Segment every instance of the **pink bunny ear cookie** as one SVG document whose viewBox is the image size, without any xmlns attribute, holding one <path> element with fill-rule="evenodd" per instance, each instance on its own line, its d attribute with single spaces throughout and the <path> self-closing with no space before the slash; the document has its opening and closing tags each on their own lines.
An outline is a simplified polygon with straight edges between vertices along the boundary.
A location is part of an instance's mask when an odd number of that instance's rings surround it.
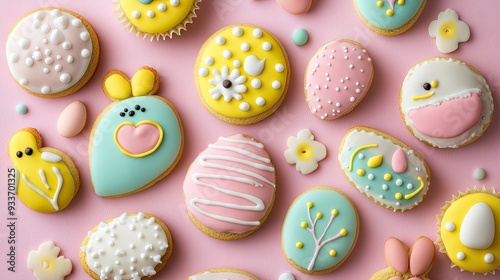
<svg viewBox="0 0 500 280">
<path fill-rule="evenodd" d="M 388 267 L 377 272 L 370 277 L 370 280 L 401 280 L 405 279 L 414 280 L 429 280 L 428 274 L 432 266 L 435 253 L 435 248 L 433 242 L 428 238 L 422 236 L 415 241 L 410 250 L 409 251 L 405 244 L 396 238 L 392 237 L 385 242 L 384 251 L 385 257 Z"/>
<path fill-rule="evenodd" d="M 97 68 L 100 50 L 97 35 L 88 21 L 74 12 L 58 8 L 42 8 L 30 12 L 22 17 L 12 29 L 6 43 L 6 52 L 9 69 L 13 77 L 22 89 L 33 95 L 46 98 L 51 98 L 64 96 L 74 93 L 88 82 Z"/>
<path fill-rule="evenodd" d="M 305 75 L 304 90 L 305 98 L 311 112 L 314 116 L 322 120 L 329 121 L 339 118 L 347 114 L 355 108 L 367 93 L 370 87 L 374 73 L 372 60 L 363 46 L 357 42 L 345 39 L 339 39 L 328 43 L 320 48 L 309 62 Z"/>
</svg>

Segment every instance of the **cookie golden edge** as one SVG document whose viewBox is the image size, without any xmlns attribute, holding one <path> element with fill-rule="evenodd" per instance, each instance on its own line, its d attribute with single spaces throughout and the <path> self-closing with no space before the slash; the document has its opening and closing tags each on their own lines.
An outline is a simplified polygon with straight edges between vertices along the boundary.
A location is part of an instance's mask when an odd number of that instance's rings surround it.
<svg viewBox="0 0 500 280">
<path fill-rule="evenodd" d="M 422 4 L 417 12 L 407 23 L 400 27 L 399 28 L 387 30 L 379 28 L 373 25 L 364 18 L 360 12 L 356 4 L 356 0 L 353 0 L 354 5 L 359 18 L 363 21 L 364 24 L 368 27 L 374 32 L 380 35 L 387 36 L 394 36 L 402 34 L 409 30 L 416 22 L 419 18 L 422 12 L 426 5 L 427 0 L 423 0 Z"/>
<path fill-rule="evenodd" d="M 26 17 L 38 11 L 47 10 L 51 10 L 56 9 L 69 14 L 81 20 L 83 25 L 88 31 L 92 45 L 92 51 L 89 64 L 86 71 L 79 81 L 69 88 L 63 91 L 53 94 L 43 94 L 34 92 L 23 86 L 11 75 L 14 80 L 22 89 L 30 94 L 38 97 L 50 99 L 55 98 L 67 96 L 77 92 L 79 90 L 90 81 L 96 71 L 99 63 L 100 51 L 100 45 L 98 37 L 96 32 L 90 23 L 81 15 L 77 13 L 63 8 L 57 7 L 45 7 L 43 8 L 35 9 L 26 13 L 19 18 L 12 26 L 9 32 L 9 35 L 14 29 L 18 23 Z"/>
<path fill-rule="evenodd" d="M 431 174 L 430 169 L 427 164 L 427 163 L 417 151 L 411 147 L 404 143 L 398 139 L 384 132 L 369 127 L 363 126 L 355 126 L 347 131 L 341 141 L 339 148 L 339 155 L 341 152 L 341 150 L 345 143 L 345 139 L 347 135 L 351 132 L 355 130 L 364 130 L 373 133 L 393 142 L 393 143 L 402 147 L 406 149 L 414 151 L 414 155 L 418 157 L 420 161 L 424 164 L 426 171 L 427 175 L 427 179 L 426 181 L 428 185 L 427 191 L 419 202 L 411 208 L 405 210 L 393 208 L 375 200 L 374 199 L 363 194 L 365 196 L 373 202 L 382 207 L 386 209 L 390 210 L 394 212 L 406 212 L 411 210 L 420 204 L 425 199 L 430 188 Z M 353 187 L 357 189 L 355 182 L 351 181 L 347 175 L 342 168 L 340 161 L 339 165 L 345 178 L 346 178 Z"/>
<path fill-rule="evenodd" d="M 282 253 L 286 258 L 287 262 L 291 265 L 298 271 L 304 274 L 309 275 L 322 275 L 327 274 L 335 270 L 343 264 L 348 258 L 354 249 L 358 239 L 359 235 L 359 229 L 360 225 L 359 214 L 356 207 L 350 198 L 343 192 L 337 189 L 322 185 L 317 186 L 313 187 L 304 191 L 295 198 L 289 205 L 294 205 L 299 198 L 304 194 L 311 191 L 321 189 L 333 190 L 341 195 L 346 198 L 346 199 L 350 204 L 354 211 L 356 215 L 356 224 L 357 224 L 355 236 L 353 243 L 349 251 L 344 258 L 344 259 L 334 266 L 327 269 L 321 270 L 310 271 L 300 266 L 287 257 L 285 251 L 284 247 L 283 240 L 281 240 L 281 245 Z M 288 214 L 291 207 L 290 206 L 284 216 L 287 217 Z M 282 226 L 283 228 L 284 221 Z"/>
<path fill-rule="evenodd" d="M 227 272 L 232 273 L 236 273 L 247 276 L 253 280 L 260 280 L 256 276 L 246 271 L 238 269 L 232 268 L 214 268 L 216 269 L 212 269 L 201 271 L 193 275 L 189 276 L 186 280 L 190 280 L 192 276 L 200 275 L 207 272 L 212 273 L 222 273 Z"/>
<path fill-rule="evenodd" d="M 239 26 L 243 26 L 253 28 L 258 28 L 270 35 L 276 42 L 284 56 L 286 65 L 285 64 L 285 69 L 290 69 L 290 64 L 288 56 L 284 47 L 279 38 L 265 28 L 250 24 L 234 24 L 223 27 L 215 32 L 208 38 L 206 40 L 199 50 L 194 67 L 194 79 L 197 93 L 200 100 L 205 109 L 211 114 L 224 122 L 235 125 L 243 126 L 257 123 L 264 120 L 276 111 L 280 106 L 284 100 L 287 94 L 290 82 L 290 70 L 288 71 L 283 91 L 280 97 L 274 105 L 264 112 L 255 116 L 247 118 L 231 118 L 217 112 L 211 108 L 205 100 L 198 79 L 198 70 L 201 66 L 203 53 L 207 46 L 218 36 L 221 31 Z"/>
<path fill-rule="evenodd" d="M 161 263 L 158 263 L 154 268 L 157 273 L 164 267 L 172 255 L 174 245 L 172 236 L 170 231 L 166 224 L 162 220 L 155 216 L 147 213 L 143 213 L 145 219 L 154 218 L 156 224 L 160 225 L 166 236 L 168 244 L 168 247 L 165 253 L 161 258 Z M 91 270 L 86 261 L 86 254 L 83 250 L 79 250 L 79 257 L 81 265 L 84 271 L 93 279 L 98 280 L 102 278 Z M 86 246 L 90 239 L 87 234 L 80 245 L 81 247 Z M 156 275 L 143 277 L 142 276 L 141 280 L 149 280 Z M 126 214 L 129 216 L 135 216 L 140 212 L 131 212 Z M 99 225 L 97 225 L 89 231 L 93 232 L 97 232 Z M 105 221 L 104 223 L 109 223 L 118 217 L 114 217 Z"/>
<path fill-rule="evenodd" d="M 183 21 L 179 23 L 166 32 L 160 33 L 151 33 L 142 31 L 133 24 L 127 17 L 121 8 L 120 0 L 112 0 L 114 8 L 114 11 L 119 21 L 124 27 L 128 31 L 143 39 L 148 39 L 151 41 L 159 41 L 159 39 L 166 40 L 167 38 L 172 39 L 174 35 L 180 36 L 182 31 L 187 31 L 187 25 L 193 23 L 193 19 L 197 17 L 197 11 L 199 8 L 199 4 L 204 0 L 194 0 L 190 11 Z"/>
<path fill-rule="evenodd" d="M 478 274 L 488 275 L 489 274 L 495 275 L 495 271 L 500 270 L 500 266 L 495 269 L 484 273 L 471 272 L 462 268 L 454 263 L 448 258 L 448 254 L 442 238 L 441 237 L 441 225 L 443 221 L 444 214 L 455 201 L 468 195 L 473 194 L 479 193 L 488 194 L 500 199 L 500 192 L 496 192 L 495 187 L 491 187 L 489 188 L 485 186 L 479 187 L 475 186 L 472 188 L 467 188 L 465 192 L 459 191 L 457 195 L 453 194 L 451 200 L 447 200 L 444 206 L 440 208 L 440 213 L 436 217 L 437 221 L 436 226 L 437 226 L 436 239 L 435 243 L 438 247 L 439 252 L 444 253 L 447 257 L 450 262 L 450 268 L 459 268 L 461 272 L 469 272 L 473 274 L 473 275 Z"/>
<path fill-rule="evenodd" d="M 276 194 L 274 191 L 271 202 L 266 212 L 263 217 L 259 220 L 260 224 L 259 226 L 249 231 L 240 234 L 227 232 L 219 232 L 208 227 L 204 225 L 191 214 L 186 205 L 186 211 L 192 223 L 202 232 L 206 235 L 212 238 L 220 240 L 228 241 L 232 241 L 241 239 L 246 237 L 252 234 L 258 230 L 264 223 L 267 219 L 269 215 L 272 211 L 274 205 Z M 258 140 L 251 136 L 244 134 L 242 135 L 247 138 L 258 142 Z M 269 153 L 265 150 L 264 150 L 269 158 L 271 158 Z M 276 183 L 276 171 L 273 178 Z M 191 167 L 190 165 L 186 172 L 186 175 Z M 183 195 L 184 202 L 186 201 L 184 193 Z M 275 168 L 274 163 L 273 165 L 271 160 L 272 167 Z"/>
<path fill-rule="evenodd" d="M 481 131 L 468 141 L 464 143 L 460 144 L 455 147 L 439 147 L 425 140 L 417 138 L 412 128 L 405 123 L 405 125 L 411 134 L 417 139 L 421 142 L 431 147 L 442 149 L 454 149 L 463 147 L 473 143 L 481 137 L 486 131 L 490 125 L 493 119 L 493 111 L 490 115 L 489 119 L 482 127 Z M 430 61 L 436 59 L 450 59 L 455 62 L 459 62 L 464 63 L 467 67 L 480 76 L 486 81 L 484 75 L 478 70 L 469 64 L 461 60 L 449 57 L 441 56 L 437 56 L 435 57 L 431 57 L 423 60 L 419 62 L 410 69 L 409 72 L 414 70 L 416 66 L 421 64 L 427 61 Z M 399 91 L 398 103 L 401 118 L 405 121 L 405 115 L 401 106 L 402 102 L 402 85 Z"/>
</svg>

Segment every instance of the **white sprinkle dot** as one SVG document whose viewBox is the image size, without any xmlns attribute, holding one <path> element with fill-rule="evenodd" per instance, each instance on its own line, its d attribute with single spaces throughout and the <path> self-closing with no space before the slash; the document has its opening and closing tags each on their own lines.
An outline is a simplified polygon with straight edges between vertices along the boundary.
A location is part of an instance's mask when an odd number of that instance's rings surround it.
<svg viewBox="0 0 500 280">
<path fill-rule="evenodd" d="M 148 10 L 146 14 L 149 18 L 153 18 L 155 15 L 154 11 L 152 10 Z"/>
<path fill-rule="evenodd" d="M 45 49 L 44 53 L 47 57 L 48 56 L 53 52 L 49 49 Z"/>
<path fill-rule="evenodd" d="M 359 56 L 357 57 L 359 61 L 360 60 L 362 59 L 362 56 Z"/>
<path fill-rule="evenodd" d="M 234 29 L 233 27 L 232 33 L 234 36 L 239 37 L 243 35 L 243 29 L 240 27 L 235 27 Z"/>
<path fill-rule="evenodd" d="M 349 67 L 351 69 L 355 68 L 354 67 L 353 64 L 350 64 Z"/>
<path fill-rule="evenodd" d="M 42 60 L 43 57 L 41 53 L 42 52 L 36 51 L 34 53 L 33 51 L 32 57 L 35 58 L 33 59 L 37 61 Z"/>
<path fill-rule="evenodd" d="M 239 60 L 234 60 L 233 62 L 233 66 L 237 68 L 241 67 L 241 61 Z"/>
<path fill-rule="evenodd" d="M 73 56 L 69 55 L 68 54 L 67 61 L 68 63 L 72 63 L 74 60 Z"/>
<path fill-rule="evenodd" d="M 88 32 L 81 32 L 80 35 L 80 39 L 83 41 L 88 41 L 90 38 L 90 36 Z"/>
<path fill-rule="evenodd" d="M 450 232 L 454 231 L 455 229 L 455 224 L 452 222 L 447 222 L 445 225 L 445 229 Z"/>
<path fill-rule="evenodd" d="M 22 79 L 19 81 L 21 85 L 25 86 L 28 85 L 28 80 L 26 79 Z"/>
<path fill-rule="evenodd" d="M 66 41 L 62 44 L 63 49 L 69 50 L 70 48 L 71 50 L 72 44 L 70 42 Z"/>
<path fill-rule="evenodd" d="M 262 48 L 266 51 L 268 51 L 272 49 L 272 47 L 271 43 L 267 42 L 265 42 L 262 44 Z"/>
<path fill-rule="evenodd" d="M 208 56 L 207 58 L 206 56 L 205 63 L 205 64 L 210 66 L 213 65 L 214 61 L 214 58 L 210 56 Z"/>
<path fill-rule="evenodd" d="M 246 102 L 242 102 L 239 106 L 240 109 L 244 111 L 248 111 L 250 109 L 250 105 Z"/>
<path fill-rule="evenodd" d="M 88 49 L 83 49 L 81 52 L 81 56 L 84 58 L 89 58 L 91 53 L 90 52 Z"/>
<path fill-rule="evenodd" d="M 43 86 L 41 89 L 41 93 L 44 94 L 48 94 L 52 91 L 51 90 L 48 86 Z"/>
<path fill-rule="evenodd" d="M 260 106 L 264 106 L 266 102 L 264 98 L 262 97 L 258 97 L 256 100 L 256 105 Z"/>
<path fill-rule="evenodd" d="M 489 264 L 493 263 L 495 259 L 493 254 L 489 253 L 487 253 L 484 257 L 484 261 Z"/>
<path fill-rule="evenodd" d="M 374 175 L 370 173 L 371 174 L 367 174 L 369 175 L 367 176 L 369 180 L 373 180 L 374 179 Z"/>
<path fill-rule="evenodd" d="M 204 68 L 200 68 L 198 73 L 199 73 L 200 76 L 205 77 L 209 74 L 209 73 L 208 69 L 203 67 Z"/>
<path fill-rule="evenodd" d="M 135 10 L 132 12 L 132 17 L 136 19 L 140 18 L 141 15 L 139 11 Z"/>
<path fill-rule="evenodd" d="M 28 58 L 25 59 L 25 62 L 26 66 L 30 67 L 32 66 L 34 62 L 33 59 L 28 57 Z"/>
<path fill-rule="evenodd" d="M 333 102 L 330 100 L 327 101 L 328 104 L 332 104 Z"/>
<path fill-rule="evenodd" d="M 413 190 L 413 185 L 410 183 L 407 184 L 407 189 L 411 190 L 412 188 Z"/>
<path fill-rule="evenodd" d="M 384 190 L 388 190 L 388 185 L 384 184 L 382 186 L 383 191 Z"/>
<path fill-rule="evenodd" d="M 175 7 L 178 6 L 180 1 L 178 0 L 170 0 L 170 4 Z"/>
<path fill-rule="evenodd" d="M 162 12 L 166 11 L 167 7 L 165 3 L 160 3 L 157 7 L 158 11 Z"/>
<path fill-rule="evenodd" d="M 232 57 L 232 52 L 229 50 L 224 50 L 223 53 L 223 57 L 227 58 L 228 59 Z"/>
<path fill-rule="evenodd" d="M 217 36 L 215 40 L 216 44 L 220 45 L 224 45 L 226 41 L 224 37 L 220 36 Z"/>
<path fill-rule="evenodd" d="M 362 91 L 359 89 L 360 88 L 356 89 L 356 93 L 360 93 Z"/>
<path fill-rule="evenodd" d="M 404 183 L 403 182 L 401 179 L 397 179 L 396 181 L 396 185 L 399 186 L 400 186 Z"/>
<path fill-rule="evenodd" d="M 62 66 L 60 64 L 56 64 L 54 67 L 54 69 L 57 73 L 58 72 L 62 70 Z"/>
<path fill-rule="evenodd" d="M 458 252 L 456 256 L 457 259 L 460 260 L 464 260 L 465 258 L 465 254 L 462 252 Z"/>
<path fill-rule="evenodd" d="M 43 73 L 48 74 L 50 71 L 48 68 L 43 68 Z"/>
<path fill-rule="evenodd" d="M 252 89 L 253 88 L 258 89 L 260 88 L 262 84 L 260 80 L 258 79 L 253 79 L 251 82 Z"/>
<path fill-rule="evenodd" d="M 340 107 L 341 105 L 338 101 L 335 105 L 336 107 Z"/>
<path fill-rule="evenodd" d="M 53 61 L 54 61 L 52 57 L 46 57 L 44 61 L 45 63 L 45 64 L 49 65 L 53 63 Z"/>
<path fill-rule="evenodd" d="M 242 43 L 241 46 L 241 50 L 245 52 L 249 51 L 250 47 L 250 46 L 249 44 L 245 42 L 246 43 Z"/>
<path fill-rule="evenodd" d="M 355 102 L 356 98 L 355 100 L 355 97 L 350 97 L 350 101 L 353 102 Z"/>
<path fill-rule="evenodd" d="M 284 65 L 280 63 L 279 63 L 275 65 L 275 70 L 280 73 L 282 73 L 284 70 Z"/>
<path fill-rule="evenodd" d="M 276 80 L 272 82 L 272 87 L 275 89 L 279 89 L 281 86 L 281 82 L 280 82 Z"/>
<path fill-rule="evenodd" d="M 261 38 L 263 34 L 262 30 L 257 28 L 258 29 L 254 29 L 252 33 L 252 35 L 256 38 Z"/>
<path fill-rule="evenodd" d="M 337 87 L 336 86 L 335 91 L 339 92 L 341 90 L 339 89 L 341 88 Z"/>
</svg>

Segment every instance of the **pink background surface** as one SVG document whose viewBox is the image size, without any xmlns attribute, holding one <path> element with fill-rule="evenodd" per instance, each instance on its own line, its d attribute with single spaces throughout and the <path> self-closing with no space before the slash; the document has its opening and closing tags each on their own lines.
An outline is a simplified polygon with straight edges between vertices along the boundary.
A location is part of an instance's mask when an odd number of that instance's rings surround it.
<svg viewBox="0 0 500 280">
<path fill-rule="evenodd" d="M 171 40 L 150 42 L 127 32 L 116 19 L 111 1 L 38 0 L 34 1 L 1 1 L 0 41 L 5 42 L 10 28 L 22 14 L 39 7 L 58 6 L 75 11 L 91 22 L 99 36 L 102 52 L 99 66 L 92 80 L 76 94 L 58 99 L 42 99 L 26 94 L 10 76 L 6 64 L 4 43 L 0 44 L 0 61 L 1 85 L 0 120 L 1 174 L 0 274 L 2 279 L 34 279 L 26 264 L 27 254 L 41 243 L 52 239 L 73 262 L 73 273 L 66 279 L 87 279 L 78 259 L 80 243 L 88 231 L 100 222 L 120 215 L 124 212 L 141 211 L 155 214 L 169 226 L 174 238 L 174 255 L 156 279 L 184 279 L 198 271 L 218 267 L 233 267 L 247 270 L 262 279 L 277 279 L 282 272 L 291 272 L 299 279 L 367 279 L 376 271 L 385 267 L 383 244 L 388 237 L 395 236 L 410 245 L 421 235 L 436 239 L 436 217 L 445 201 L 469 187 L 480 185 L 493 186 L 500 178 L 497 170 L 500 165 L 498 114 L 494 114 L 492 125 L 476 143 L 456 150 L 440 150 L 428 147 L 414 138 L 405 127 L 398 110 L 398 91 L 407 71 L 419 61 L 429 57 L 441 55 L 427 32 L 429 23 L 447 8 L 454 8 L 471 29 L 471 39 L 449 56 L 465 60 L 482 72 L 490 84 L 497 107 L 499 98 L 500 80 L 498 67 L 500 60 L 497 37 L 500 21 L 493 11 L 499 6 L 497 1 L 429 1 L 421 16 L 412 29 L 398 37 L 382 37 L 370 31 L 357 16 L 352 1 L 315 1 L 309 13 L 297 16 L 286 13 L 273 0 L 205 0 L 200 6 L 199 15 L 182 35 Z M 178 165 L 170 175 L 149 189 L 133 195 L 115 199 L 98 198 L 90 187 L 87 149 L 90 130 L 96 117 L 110 102 L 101 91 L 101 79 L 110 69 L 119 69 L 130 75 L 143 65 L 154 67 L 161 77 L 160 95 L 170 100 L 178 110 L 185 129 L 185 151 Z M 239 23 L 249 23 L 262 26 L 275 34 L 286 47 L 292 69 L 291 82 L 287 97 L 277 112 L 258 124 L 242 127 L 226 124 L 209 114 L 198 99 L 193 80 L 193 65 L 199 48 L 206 38 L 221 27 Z M 277 169 L 277 196 L 273 210 L 265 224 L 257 232 L 243 240 L 228 242 L 211 239 L 196 229 L 187 216 L 183 200 L 182 185 L 187 169 L 197 155 L 220 136 L 243 133 L 253 136 L 265 144 Z M 432 171 L 431 186 L 426 198 L 419 207 L 405 213 L 393 213 L 371 202 L 348 183 L 342 174 L 337 161 L 339 144 L 345 132 L 354 125 L 367 125 L 389 133 L 416 149 L 426 160 Z M 304 275 L 294 270 L 282 255 L 280 242 L 281 226 L 285 213 L 293 199 L 307 189 L 318 185 L 325 185 L 340 189 L 350 197 L 359 211 L 361 229 L 357 245 L 345 263 L 331 274 L 316 277 Z M 6 267 L 7 241 L 6 173 L 10 162 L 5 152 L 9 137 L 19 129 L 30 126 L 37 128 L 43 136 L 44 145 L 59 148 L 72 157 L 81 172 L 82 187 L 67 209 L 52 215 L 37 214 L 17 200 L 16 273 L 8 272 Z M 370 91 L 356 109 L 348 115 L 333 122 L 322 122 L 311 115 L 303 98 L 303 73 L 308 60 L 320 46 L 335 38 L 349 38 L 360 42 L 367 48 L 375 63 L 375 78 Z M 287 164 L 283 156 L 287 138 L 304 128 L 310 128 L 316 138 L 327 146 L 328 154 L 316 172 L 306 176 L 299 174 L 292 165 Z M 76 137 L 67 139 L 57 135 L 56 124 L 60 112 L 74 100 L 82 100 L 88 107 L 88 122 L 84 131 Z M 445 254 L 437 253 L 430 276 L 434 279 L 494 279 L 492 275 L 475 275 L 452 268 Z M 292 31 L 299 27 L 309 30 L 310 40 L 304 47 L 295 46 L 291 40 Z M 488 175 L 483 181 L 476 181 L 471 174 L 476 167 L 483 167 Z M 15 106 L 20 103 L 26 104 L 30 111 L 25 115 L 16 114 Z"/>
</svg>

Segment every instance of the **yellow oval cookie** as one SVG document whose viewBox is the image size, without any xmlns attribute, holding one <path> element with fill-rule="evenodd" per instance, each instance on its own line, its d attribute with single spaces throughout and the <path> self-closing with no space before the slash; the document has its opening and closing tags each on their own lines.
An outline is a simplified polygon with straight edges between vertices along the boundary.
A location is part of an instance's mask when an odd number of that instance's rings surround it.
<svg viewBox="0 0 500 280">
<path fill-rule="evenodd" d="M 290 69 L 286 53 L 280 42 L 270 33 L 259 27 L 248 25 L 232 25 L 215 32 L 203 45 L 198 55 L 195 67 L 195 79 L 199 96 L 207 110 L 217 117 L 229 123 L 241 125 L 254 123 L 264 119 L 277 109 L 286 95 L 290 73 Z"/>
</svg>

